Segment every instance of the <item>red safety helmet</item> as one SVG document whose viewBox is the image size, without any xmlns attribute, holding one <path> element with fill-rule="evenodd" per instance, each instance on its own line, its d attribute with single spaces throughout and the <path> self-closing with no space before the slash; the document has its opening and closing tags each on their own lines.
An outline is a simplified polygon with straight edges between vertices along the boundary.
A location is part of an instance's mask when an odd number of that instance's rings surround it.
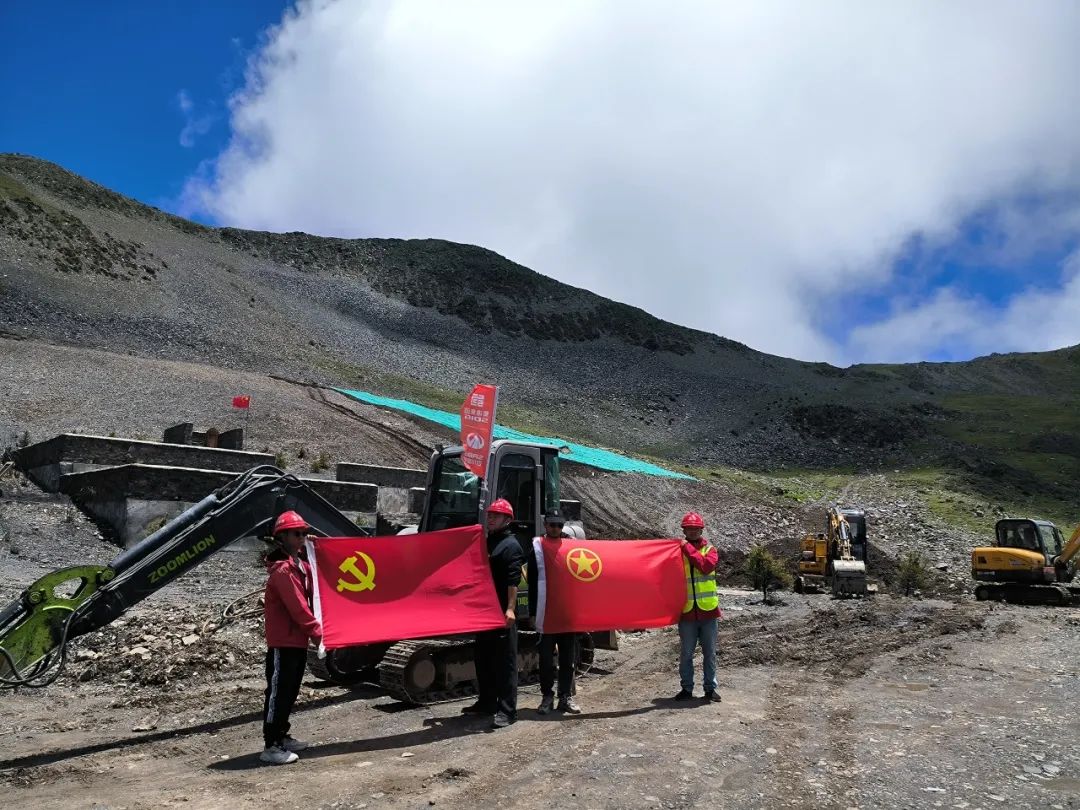
<svg viewBox="0 0 1080 810">
<path fill-rule="evenodd" d="M 689 512 L 683 517 L 681 525 L 682 528 L 704 528 L 705 524 L 701 515 L 695 512 Z"/>
<path fill-rule="evenodd" d="M 310 528 L 309 524 L 304 520 L 300 514 L 295 511 L 290 510 L 283 513 L 279 516 L 275 522 L 272 534 L 276 535 L 281 532 L 292 529 L 299 529 L 306 530 Z"/>
<path fill-rule="evenodd" d="M 512 506 L 508 500 L 500 498 L 492 503 L 488 508 L 488 513 L 501 514 L 514 518 L 514 511 Z"/>
</svg>

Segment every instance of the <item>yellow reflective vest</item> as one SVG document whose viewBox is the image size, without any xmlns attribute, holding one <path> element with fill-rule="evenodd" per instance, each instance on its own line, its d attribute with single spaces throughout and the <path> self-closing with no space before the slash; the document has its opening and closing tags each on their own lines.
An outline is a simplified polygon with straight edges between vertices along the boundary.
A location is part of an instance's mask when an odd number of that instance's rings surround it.
<svg viewBox="0 0 1080 810">
<path fill-rule="evenodd" d="M 684 614 L 696 608 L 703 611 L 713 611 L 719 607 L 719 602 L 715 574 L 703 574 L 692 566 L 689 559 L 683 553 L 683 561 L 687 590 L 687 599 L 683 607 Z M 712 547 L 707 543 L 700 548 L 701 555 L 706 555 L 710 552 Z"/>
<path fill-rule="evenodd" d="M 529 589 L 527 577 L 527 566 L 523 565 L 521 569 L 521 579 L 518 586 L 517 597 L 515 607 L 515 612 L 519 621 L 523 621 L 530 618 L 529 603 Z"/>
</svg>

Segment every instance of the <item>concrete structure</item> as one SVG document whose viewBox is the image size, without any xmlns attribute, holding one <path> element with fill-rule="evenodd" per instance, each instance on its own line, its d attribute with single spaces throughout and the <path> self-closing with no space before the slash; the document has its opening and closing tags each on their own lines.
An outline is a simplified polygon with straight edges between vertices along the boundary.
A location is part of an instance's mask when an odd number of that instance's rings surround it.
<svg viewBox="0 0 1080 810">
<path fill-rule="evenodd" d="M 427 474 L 425 470 L 341 462 L 336 467 L 336 480 L 376 485 L 378 489 L 377 512 L 380 518 L 376 528 L 379 533 L 392 532 L 396 526 L 417 524 L 422 508 Z"/>
<path fill-rule="evenodd" d="M 59 490 L 70 497 L 77 506 L 95 521 L 105 536 L 125 547 L 131 546 L 234 478 L 233 474 L 221 471 L 142 464 L 128 464 L 113 467 L 62 475 Z M 359 526 L 373 527 L 377 501 L 377 486 L 317 479 L 300 479 Z M 239 543 L 230 548 L 244 548 Z"/>
<path fill-rule="evenodd" d="M 76 434 L 62 434 L 53 438 L 16 451 L 13 456 L 17 466 L 41 488 L 50 492 L 58 492 L 61 476 L 66 474 L 89 471 L 118 465 L 145 464 L 193 468 L 238 473 L 259 465 L 273 464 L 274 457 L 268 454 L 144 441 L 130 439 Z"/>
<path fill-rule="evenodd" d="M 238 428 L 222 431 L 212 427 L 204 431 L 195 431 L 193 423 L 181 423 L 165 430 L 163 436 L 163 443 L 209 447 L 214 447 L 222 449 L 243 450 L 244 438 L 244 428 Z"/>
<path fill-rule="evenodd" d="M 418 487 L 423 488 L 426 483 L 427 470 L 391 467 L 343 462 L 337 464 L 336 473 L 337 480 L 344 481 L 375 484 L 380 487 L 407 489 Z"/>
</svg>

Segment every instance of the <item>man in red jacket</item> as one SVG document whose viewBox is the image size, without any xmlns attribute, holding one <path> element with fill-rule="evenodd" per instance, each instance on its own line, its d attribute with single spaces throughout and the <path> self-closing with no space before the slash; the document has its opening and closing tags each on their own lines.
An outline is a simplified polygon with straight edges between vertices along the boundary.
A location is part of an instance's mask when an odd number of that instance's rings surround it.
<svg viewBox="0 0 1080 810">
<path fill-rule="evenodd" d="M 313 584 L 311 570 L 302 553 L 310 526 L 296 511 L 286 511 L 277 518 L 273 530 L 275 547 L 267 554 L 268 579 L 265 591 L 265 634 L 267 645 L 263 734 L 265 746 L 260 758 L 265 763 L 276 765 L 289 764 L 299 759 L 296 752 L 305 749 L 308 744 L 289 736 L 289 716 L 298 695 L 306 664 L 309 638 L 317 644 L 321 640 L 322 630 L 310 607 Z"/>
<path fill-rule="evenodd" d="M 675 700 L 684 701 L 692 698 L 694 677 L 693 656 L 699 641 L 702 649 L 705 699 L 710 702 L 720 702 L 716 677 L 718 622 L 720 614 L 715 571 L 718 560 L 718 551 L 703 538 L 704 520 L 696 511 L 685 514 L 681 524 L 684 534 L 682 545 L 687 594 L 679 624 L 680 648 L 680 669 L 681 691 L 675 696 Z"/>
</svg>

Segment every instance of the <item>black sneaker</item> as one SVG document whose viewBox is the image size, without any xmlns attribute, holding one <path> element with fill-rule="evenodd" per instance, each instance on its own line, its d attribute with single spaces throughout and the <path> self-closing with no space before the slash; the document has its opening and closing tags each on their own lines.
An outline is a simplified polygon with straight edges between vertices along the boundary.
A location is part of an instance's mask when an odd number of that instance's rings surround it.
<svg viewBox="0 0 1080 810">
<path fill-rule="evenodd" d="M 679 701 L 684 701 L 689 700 L 693 698 L 692 692 L 682 689 L 674 698 L 674 700 Z"/>
<path fill-rule="evenodd" d="M 565 714 L 577 715 L 582 713 L 582 711 L 578 706 L 572 697 L 563 697 L 558 701 L 557 711 L 567 713 Z"/>
<path fill-rule="evenodd" d="M 536 712 L 541 715 L 545 715 L 551 712 L 554 707 L 554 695 L 544 695 L 540 704 Z"/>
<path fill-rule="evenodd" d="M 485 715 L 490 715 L 495 713 L 495 709 L 478 701 L 473 704 L 462 708 L 461 711 L 462 714 Z"/>
<path fill-rule="evenodd" d="M 704 698 L 706 702 L 714 702 L 718 703 L 722 702 L 722 698 L 718 692 L 710 690 L 705 692 Z"/>
<path fill-rule="evenodd" d="M 515 722 L 515 719 L 510 717 L 502 712 L 497 712 L 493 718 L 492 727 L 498 729 L 507 727 Z"/>
</svg>

